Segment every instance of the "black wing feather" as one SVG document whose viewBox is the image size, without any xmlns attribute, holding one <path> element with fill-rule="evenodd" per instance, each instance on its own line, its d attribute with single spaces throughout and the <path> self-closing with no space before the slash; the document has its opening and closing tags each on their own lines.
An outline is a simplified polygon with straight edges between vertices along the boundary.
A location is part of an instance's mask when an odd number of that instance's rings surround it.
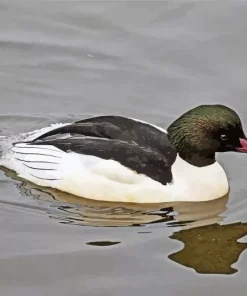
<svg viewBox="0 0 247 296">
<path fill-rule="evenodd" d="M 39 137 L 29 144 L 42 145 L 52 145 L 66 152 L 71 151 L 82 154 L 93 155 L 105 159 L 113 159 L 119 162 L 123 165 L 141 174 L 145 174 L 155 180 L 165 184 L 172 182 L 171 166 L 175 161 L 177 153 L 175 149 L 171 144 L 166 134 L 151 125 L 123 117 L 119 116 L 100 116 L 79 121 L 69 125 L 55 129 Z M 71 134 L 68 138 L 62 139 L 58 137 L 50 137 L 62 134 Z"/>
</svg>

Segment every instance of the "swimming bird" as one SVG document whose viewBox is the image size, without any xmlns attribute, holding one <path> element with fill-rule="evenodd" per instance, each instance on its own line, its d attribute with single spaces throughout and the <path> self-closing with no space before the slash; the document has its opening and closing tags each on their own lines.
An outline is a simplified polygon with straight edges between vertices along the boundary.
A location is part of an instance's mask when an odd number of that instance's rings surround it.
<svg viewBox="0 0 247 296">
<path fill-rule="evenodd" d="M 3 154 L 0 160 L 0 165 L 15 171 L 18 176 L 40 186 L 55 188 L 84 198 L 104 201 L 142 203 L 155 203 L 181 201 L 204 201 L 220 198 L 229 192 L 229 186 L 226 174 L 221 166 L 216 160 L 215 156 L 217 152 L 225 152 L 230 151 L 247 153 L 247 139 L 244 133 L 241 121 L 237 113 L 229 107 L 222 105 L 201 105 L 188 111 L 175 120 L 166 130 L 155 125 L 140 120 L 119 116 L 98 116 L 85 119 L 72 123 L 60 124 L 32 132 L 26 135 L 24 140 L 13 143 L 12 148 Z"/>
</svg>

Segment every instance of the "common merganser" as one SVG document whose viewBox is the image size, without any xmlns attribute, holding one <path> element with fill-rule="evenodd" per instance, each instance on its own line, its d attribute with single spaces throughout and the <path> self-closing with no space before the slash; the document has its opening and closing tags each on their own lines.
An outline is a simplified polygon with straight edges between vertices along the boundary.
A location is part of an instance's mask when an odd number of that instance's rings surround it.
<svg viewBox="0 0 247 296">
<path fill-rule="evenodd" d="M 55 188 L 75 195 L 94 200 L 120 202 L 143 203 L 155 203 L 181 201 L 203 201 L 215 199 L 223 196 L 229 192 L 229 186 L 226 174 L 215 158 L 216 152 L 234 151 L 247 153 L 247 140 L 243 130 L 241 121 L 237 113 L 228 107 L 221 105 L 202 105 L 188 111 L 178 118 L 168 127 L 167 131 L 162 128 L 140 120 L 118 116 L 100 116 L 88 118 L 73 123 L 56 125 L 26 134 L 23 141 L 14 143 L 11 149 L 1 155 L 0 165 L 15 171 L 18 176 L 38 185 Z"/>
</svg>

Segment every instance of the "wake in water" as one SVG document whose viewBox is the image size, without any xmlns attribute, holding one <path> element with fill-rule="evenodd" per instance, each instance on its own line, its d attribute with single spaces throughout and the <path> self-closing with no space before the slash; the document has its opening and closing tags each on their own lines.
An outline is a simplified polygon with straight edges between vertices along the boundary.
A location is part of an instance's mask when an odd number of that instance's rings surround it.
<svg viewBox="0 0 247 296">
<path fill-rule="evenodd" d="M 50 126 L 35 130 L 30 132 L 17 134 L 17 135 L 6 136 L 2 135 L 0 137 L 0 166 L 4 166 L 6 165 L 6 161 L 9 160 L 12 155 L 12 151 L 11 151 L 13 144 L 13 143 L 18 142 L 27 141 L 31 141 L 45 133 L 49 132 L 49 131 L 62 126 L 67 125 L 67 123 L 57 123 L 55 124 L 51 124 Z"/>
</svg>

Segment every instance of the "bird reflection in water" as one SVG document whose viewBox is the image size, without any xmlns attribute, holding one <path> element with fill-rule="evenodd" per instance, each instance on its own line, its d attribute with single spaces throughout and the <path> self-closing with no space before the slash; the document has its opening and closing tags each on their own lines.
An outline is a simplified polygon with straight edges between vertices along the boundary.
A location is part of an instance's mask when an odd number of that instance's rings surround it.
<svg viewBox="0 0 247 296">
<path fill-rule="evenodd" d="M 20 181 L 17 186 L 22 194 L 31 196 L 42 201 L 48 201 L 50 204 L 50 217 L 58 219 L 62 223 L 77 225 L 85 225 L 106 227 L 145 226 L 156 223 L 164 223 L 168 227 L 174 227 L 174 232 L 170 238 L 184 243 L 183 249 L 167 256 L 169 259 L 183 266 L 194 269 L 197 273 L 206 274 L 232 274 L 238 271 L 230 266 L 238 260 L 240 255 L 247 247 L 247 243 L 241 243 L 237 241 L 247 235 L 247 223 L 236 223 L 225 225 L 220 224 L 224 219 L 223 214 L 227 208 L 226 205 L 230 196 L 227 195 L 216 200 L 201 202 L 182 202 L 162 204 L 125 204 L 95 201 L 83 199 L 60 191 L 47 188 L 41 188 L 36 185 L 23 181 L 16 177 L 14 173 L 5 170 L 5 174 Z M 90 242 L 89 245 L 102 246 L 111 245 L 111 243 L 99 242 Z M 144 235 L 146 231 L 141 230 L 137 232 Z M 53 211 L 54 208 L 59 211 Z"/>
<path fill-rule="evenodd" d="M 184 247 L 182 250 L 168 256 L 168 258 L 184 266 L 192 268 L 198 273 L 209 274 L 235 274 L 238 270 L 231 267 L 232 264 L 238 261 L 240 255 L 247 247 L 247 243 L 241 243 L 236 241 L 246 235 L 247 235 L 247 223 L 235 223 L 227 225 L 220 225 L 215 223 L 215 224 L 203 226 L 196 228 L 181 230 L 173 234 L 170 238 L 180 241 L 184 243 Z"/>
</svg>

